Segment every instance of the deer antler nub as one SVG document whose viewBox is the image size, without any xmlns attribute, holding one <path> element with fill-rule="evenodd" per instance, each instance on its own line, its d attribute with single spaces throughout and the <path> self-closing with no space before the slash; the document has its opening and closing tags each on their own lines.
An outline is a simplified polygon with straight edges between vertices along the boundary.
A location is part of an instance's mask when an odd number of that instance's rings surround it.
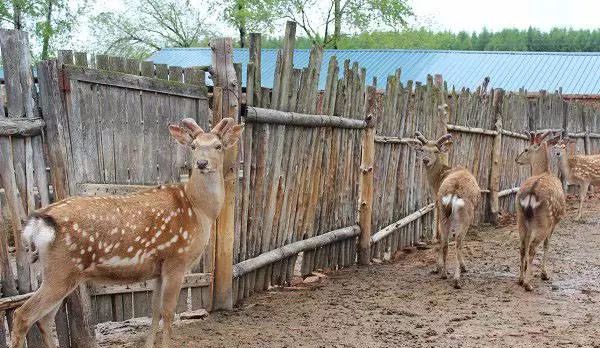
<svg viewBox="0 0 600 348">
<path fill-rule="evenodd" d="M 415 133 L 415 137 L 424 145 L 428 143 L 428 141 L 427 139 L 421 132 L 417 131 Z"/>
<path fill-rule="evenodd" d="M 452 135 L 448 133 L 442 136 L 436 141 L 436 146 L 437 144 L 438 148 L 440 147 L 446 142 L 452 139 Z"/>
</svg>

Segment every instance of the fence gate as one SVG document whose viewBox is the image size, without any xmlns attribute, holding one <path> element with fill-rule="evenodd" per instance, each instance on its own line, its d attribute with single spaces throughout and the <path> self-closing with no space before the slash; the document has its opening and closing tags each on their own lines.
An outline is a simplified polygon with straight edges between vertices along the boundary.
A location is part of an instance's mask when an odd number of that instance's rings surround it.
<svg viewBox="0 0 600 348">
<path fill-rule="evenodd" d="M 168 125 L 185 117 L 192 117 L 203 127 L 208 126 L 209 110 L 204 71 L 193 68 L 188 69 L 101 55 L 89 57 L 86 53 L 74 53 L 64 50 L 57 62 L 43 62 L 40 68 L 40 91 L 43 102 L 51 166 L 57 169 L 53 182 L 57 196 L 123 194 L 141 189 L 148 185 L 185 181 L 189 172 L 185 149 L 172 140 L 168 132 Z M 108 321 L 121 321 L 136 317 L 151 316 L 151 283 L 146 282 L 123 286 L 102 286 L 92 284 L 89 288 L 91 299 L 91 320 L 96 323 Z M 210 309 L 212 300 L 211 273 L 213 269 L 213 252 L 208 252 L 198 266 L 186 277 L 176 312 L 203 308 Z"/>
</svg>

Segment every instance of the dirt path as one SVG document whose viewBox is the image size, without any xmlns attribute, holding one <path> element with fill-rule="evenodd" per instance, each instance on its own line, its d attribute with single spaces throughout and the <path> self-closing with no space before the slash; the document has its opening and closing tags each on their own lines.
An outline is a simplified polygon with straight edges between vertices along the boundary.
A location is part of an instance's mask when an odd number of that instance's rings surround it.
<svg viewBox="0 0 600 348">
<path fill-rule="evenodd" d="M 449 282 L 429 273 L 434 265 L 433 249 L 401 255 L 401 261 L 362 268 L 353 267 L 330 275 L 314 288 L 300 291 L 274 291 L 254 296 L 233 312 L 212 314 L 206 319 L 194 322 L 180 322 L 175 329 L 175 347 L 510 347 L 600 347 L 600 209 L 600 200 L 587 203 L 586 224 L 573 222 L 573 203 L 567 217 L 556 231 L 552 242 L 549 263 L 552 281 L 543 282 L 536 267 L 533 293 L 526 292 L 515 283 L 518 266 L 518 236 L 513 226 L 500 229 L 482 227 L 470 232 L 466 255 L 469 269 L 462 290 L 454 290 Z M 134 334 L 101 336 L 101 347 L 141 347 L 148 327 L 141 324 Z"/>
</svg>

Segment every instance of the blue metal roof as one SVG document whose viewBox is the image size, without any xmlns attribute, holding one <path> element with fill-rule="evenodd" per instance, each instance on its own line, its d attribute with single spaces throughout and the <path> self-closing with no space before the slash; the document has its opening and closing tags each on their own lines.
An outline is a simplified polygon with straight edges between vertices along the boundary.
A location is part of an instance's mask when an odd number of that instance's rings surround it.
<svg viewBox="0 0 600 348">
<path fill-rule="evenodd" d="M 547 90 L 552 91 L 562 88 L 564 94 L 600 94 L 600 53 L 562 52 L 517 52 L 406 50 L 325 50 L 319 85 L 321 89 L 325 86 L 328 60 L 333 56 L 337 56 L 340 67 L 347 58 L 352 62 L 358 62 L 360 66 L 366 68 L 368 82 L 377 77 L 379 86 L 384 86 L 388 75 L 392 75 L 398 67 L 402 69 L 401 79 L 404 83 L 409 80 L 424 82 L 428 74 L 442 74 L 449 86 L 475 88 L 480 85 L 485 77 L 490 76 L 490 86 L 514 91 L 524 87 L 529 91 Z M 148 60 L 169 65 L 186 67 L 211 65 L 211 48 L 166 48 L 154 53 Z M 277 49 L 262 49 L 262 85 L 272 88 Z M 294 67 L 303 68 L 308 65 L 310 49 L 296 49 L 294 55 Z M 243 64 L 243 86 L 246 81 L 246 64 L 248 60 L 248 49 L 234 49 L 234 62 Z M 341 68 L 340 75 L 344 74 Z"/>
</svg>

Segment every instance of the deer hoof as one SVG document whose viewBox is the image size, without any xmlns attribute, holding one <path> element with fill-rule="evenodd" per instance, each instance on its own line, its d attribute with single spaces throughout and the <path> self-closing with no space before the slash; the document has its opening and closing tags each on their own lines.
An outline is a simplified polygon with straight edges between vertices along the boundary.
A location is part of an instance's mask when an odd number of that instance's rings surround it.
<svg viewBox="0 0 600 348">
<path fill-rule="evenodd" d="M 439 268 L 435 268 L 429 272 L 431 273 L 429 274 L 438 274 L 440 273 L 440 269 Z"/>
<path fill-rule="evenodd" d="M 454 279 L 453 285 L 455 289 L 461 289 L 462 287 L 460 283 L 460 280 L 458 279 Z"/>
<path fill-rule="evenodd" d="M 468 271 L 465 265 L 461 265 L 460 267 L 461 273 L 467 273 Z"/>
<path fill-rule="evenodd" d="M 441 279 L 447 279 L 448 277 L 447 272 L 444 270 L 442 270 L 440 274 Z"/>
<path fill-rule="evenodd" d="M 523 285 L 523 286 L 526 291 L 532 291 L 533 289 L 532 285 L 528 283 L 526 284 Z"/>
<path fill-rule="evenodd" d="M 542 272 L 541 275 L 541 279 L 545 281 L 551 280 L 550 279 L 549 275 L 545 272 Z"/>
</svg>

